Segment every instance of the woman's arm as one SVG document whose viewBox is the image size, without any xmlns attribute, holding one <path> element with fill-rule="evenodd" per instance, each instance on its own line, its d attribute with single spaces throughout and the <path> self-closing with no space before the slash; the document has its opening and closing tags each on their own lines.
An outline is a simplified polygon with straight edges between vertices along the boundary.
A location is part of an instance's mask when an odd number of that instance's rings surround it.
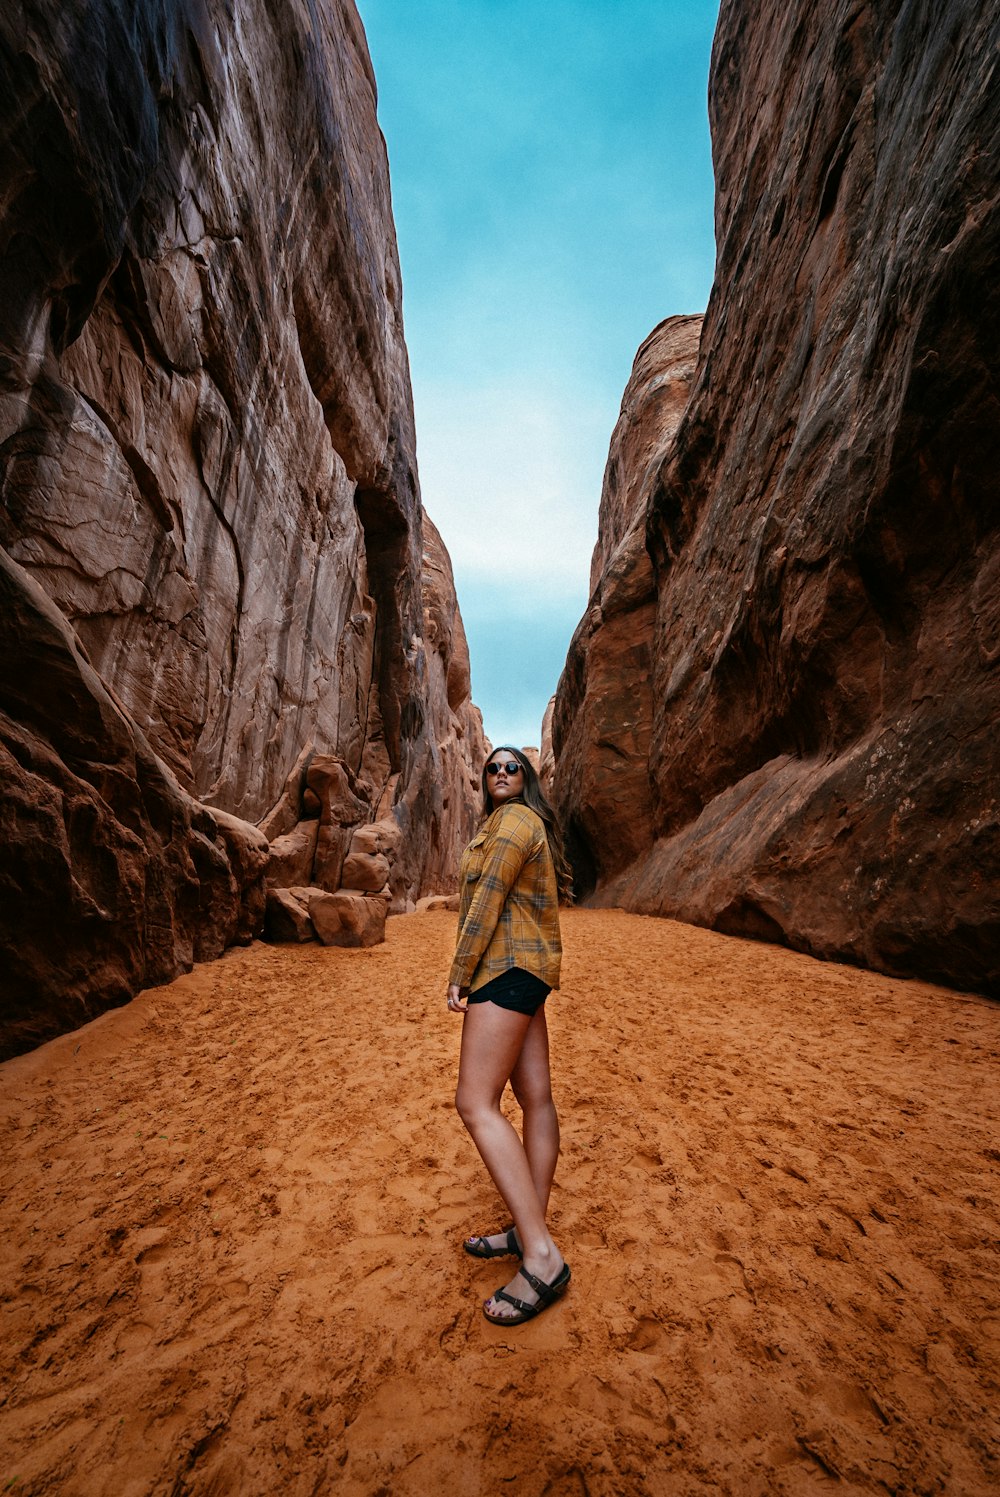
<svg viewBox="0 0 1000 1497">
<path fill-rule="evenodd" d="M 458 984 L 449 983 L 447 994 L 448 1007 L 451 1011 L 464 1013 L 467 1008 L 467 1002 L 468 988 L 460 988 Z"/>
<path fill-rule="evenodd" d="M 478 964 L 496 929 L 505 901 L 534 845 L 534 818 L 520 806 L 511 805 L 503 808 L 504 813 L 484 844 L 484 864 L 459 934 L 449 980 L 449 1002 L 451 986 L 467 989 Z"/>
</svg>

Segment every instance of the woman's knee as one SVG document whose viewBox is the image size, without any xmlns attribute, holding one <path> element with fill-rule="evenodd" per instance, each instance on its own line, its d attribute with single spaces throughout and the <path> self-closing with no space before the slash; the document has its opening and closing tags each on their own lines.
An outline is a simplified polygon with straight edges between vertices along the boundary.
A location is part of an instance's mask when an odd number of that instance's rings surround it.
<svg viewBox="0 0 1000 1497">
<path fill-rule="evenodd" d="M 470 1128 L 478 1121 L 490 1113 L 491 1109 L 489 1099 L 485 1098 L 473 1088 L 465 1084 L 460 1080 L 455 1096 L 455 1107 L 464 1124 Z"/>
<path fill-rule="evenodd" d="M 555 1104 L 552 1100 L 552 1091 L 536 1090 L 538 1091 L 515 1091 L 516 1101 L 524 1117 L 540 1117 L 547 1112 L 555 1113 Z"/>
<path fill-rule="evenodd" d="M 512 1078 L 512 1088 L 516 1099 L 523 1112 L 536 1112 L 550 1108 L 555 1109 L 548 1076 L 521 1080 L 516 1085 Z"/>
</svg>

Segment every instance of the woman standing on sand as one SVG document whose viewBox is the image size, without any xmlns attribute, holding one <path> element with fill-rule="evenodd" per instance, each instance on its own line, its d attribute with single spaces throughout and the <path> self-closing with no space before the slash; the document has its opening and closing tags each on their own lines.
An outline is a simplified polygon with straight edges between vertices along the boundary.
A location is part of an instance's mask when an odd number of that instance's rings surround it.
<svg viewBox="0 0 1000 1497">
<path fill-rule="evenodd" d="M 551 1092 L 544 1000 L 559 981 L 561 950 L 558 911 L 559 890 L 568 886 L 569 875 L 554 814 L 543 795 L 535 770 L 520 751 L 506 746 L 492 752 L 482 772 L 484 819 L 461 859 L 459 929 L 447 996 L 448 1010 L 464 1015 L 456 1107 L 514 1221 L 510 1231 L 465 1240 L 464 1250 L 479 1259 L 509 1255 L 523 1258 L 519 1273 L 484 1304 L 484 1313 L 490 1321 L 513 1325 L 532 1319 L 567 1290 L 571 1273 L 546 1226 L 546 1210 L 559 1151 L 559 1124 Z M 500 1100 L 508 1080 L 523 1111 L 523 1143 L 500 1109 Z"/>
</svg>

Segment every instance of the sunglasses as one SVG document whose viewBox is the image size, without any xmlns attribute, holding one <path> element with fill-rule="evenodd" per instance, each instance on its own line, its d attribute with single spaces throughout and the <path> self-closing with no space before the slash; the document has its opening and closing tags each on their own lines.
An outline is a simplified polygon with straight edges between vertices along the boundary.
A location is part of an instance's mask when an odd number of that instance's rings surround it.
<svg viewBox="0 0 1000 1497">
<path fill-rule="evenodd" d="M 503 769 L 509 777 L 521 772 L 521 766 L 515 762 L 511 761 L 500 764 L 492 763 L 488 763 L 486 767 L 486 772 L 490 777 L 494 777 Z"/>
</svg>

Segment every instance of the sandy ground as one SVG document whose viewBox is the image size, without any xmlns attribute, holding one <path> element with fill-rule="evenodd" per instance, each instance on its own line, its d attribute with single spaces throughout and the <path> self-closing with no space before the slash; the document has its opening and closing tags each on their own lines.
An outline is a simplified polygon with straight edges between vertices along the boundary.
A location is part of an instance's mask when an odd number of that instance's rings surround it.
<svg viewBox="0 0 1000 1497">
<path fill-rule="evenodd" d="M 0 1068 L 2 1216 L 0 1492 L 102 1494 L 563 1494 L 989 1493 L 1000 1492 L 1000 1004 L 915 983 L 894 981 L 662 921 L 606 911 L 566 914 L 564 988 L 548 1005 L 564 1147 L 552 1225 L 574 1273 L 567 1298 L 519 1330 L 489 1326 L 479 1306 L 516 1266 L 468 1259 L 461 1237 L 498 1226 L 503 1212 L 451 1105 L 461 1022 L 443 1004 L 454 915 L 392 919 L 386 946 L 363 952 L 254 945 Z"/>
</svg>

